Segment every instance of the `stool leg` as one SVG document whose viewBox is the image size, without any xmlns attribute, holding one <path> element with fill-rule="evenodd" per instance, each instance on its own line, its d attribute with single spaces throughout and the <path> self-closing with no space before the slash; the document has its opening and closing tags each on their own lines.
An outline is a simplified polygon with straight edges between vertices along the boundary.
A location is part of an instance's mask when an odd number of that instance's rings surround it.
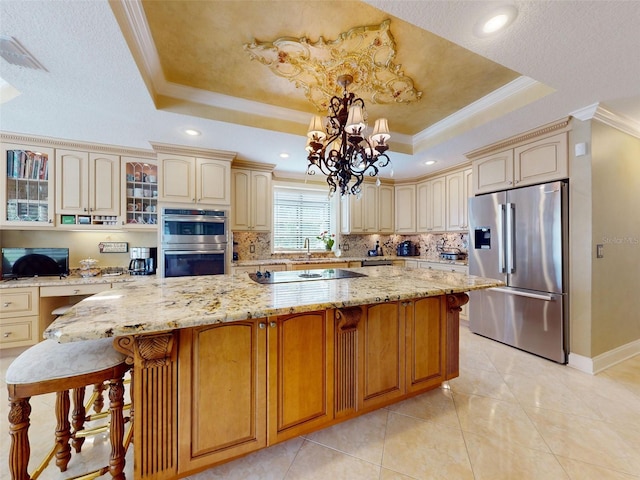
<svg viewBox="0 0 640 480">
<path fill-rule="evenodd" d="M 104 402 L 103 392 L 106 388 L 103 382 L 95 383 L 93 392 L 96 396 L 93 404 L 93 408 L 95 413 L 99 413 L 103 410 Z"/>
<path fill-rule="evenodd" d="M 73 389 L 73 402 L 72 421 L 73 433 L 71 442 L 76 453 L 80 453 L 85 439 L 84 437 L 76 437 L 75 433 L 84 429 L 84 425 L 86 416 L 86 410 L 84 405 L 85 387 Z"/>
<path fill-rule="evenodd" d="M 125 462 L 125 451 L 123 443 L 124 433 L 124 419 L 123 415 L 124 397 L 124 386 L 122 378 L 117 378 L 109 381 L 110 419 L 110 432 L 111 454 L 109 464 L 109 470 L 114 480 L 125 480 L 124 470 Z"/>
<path fill-rule="evenodd" d="M 30 423 L 29 419 L 31 411 L 31 407 L 29 403 L 29 397 L 25 398 L 9 398 L 10 408 L 8 417 L 10 425 L 9 431 L 11 438 L 11 443 L 9 455 L 9 468 L 12 480 L 29 480 L 28 467 L 30 452 L 28 433 Z"/>
<path fill-rule="evenodd" d="M 71 436 L 71 432 L 69 418 L 70 403 L 68 390 L 56 392 L 56 415 L 57 425 L 55 434 L 56 440 L 56 448 L 55 452 L 56 460 L 56 464 L 62 473 L 67 470 L 67 466 L 71 457 L 71 448 L 69 444 L 69 440 Z"/>
</svg>

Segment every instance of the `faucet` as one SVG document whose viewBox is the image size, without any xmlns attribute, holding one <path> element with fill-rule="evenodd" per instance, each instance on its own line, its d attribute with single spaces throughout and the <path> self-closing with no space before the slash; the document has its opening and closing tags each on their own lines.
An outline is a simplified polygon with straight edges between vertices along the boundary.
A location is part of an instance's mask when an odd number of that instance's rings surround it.
<svg viewBox="0 0 640 480">
<path fill-rule="evenodd" d="M 306 248 L 307 250 L 307 254 L 306 252 L 307 258 L 310 258 L 311 254 L 310 253 L 310 242 L 308 237 L 307 236 L 304 240 L 303 248 Z"/>
</svg>

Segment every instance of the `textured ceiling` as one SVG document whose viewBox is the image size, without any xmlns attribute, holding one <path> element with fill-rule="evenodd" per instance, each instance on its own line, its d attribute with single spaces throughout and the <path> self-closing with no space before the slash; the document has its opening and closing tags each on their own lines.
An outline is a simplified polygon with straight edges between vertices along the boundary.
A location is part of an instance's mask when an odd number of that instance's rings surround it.
<svg viewBox="0 0 640 480">
<path fill-rule="evenodd" d="M 311 108 L 306 112 L 168 83 L 157 65 L 135 49 L 139 43 L 152 50 L 153 42 L 145 45 L 145 38 L 136 38 L 132 32 L 141 30 L 147 19 L 133 16 L 138 29 L 124 29 L 121 10 L 139 5 L 136 0 L 90 0 L 0 0 L 0 34 L 15 37 L 45 67 L 46 71 L 18 67 L 0 59 L 0 76 L 21 93 L 0 106 L 0 131 L 150 149 L 150 141 L 237 152 L 238 159 L 275 164 L 277 174 L 303 174 L 306 165 L 305 134 Z M 511 0 L 519 12 L 515 22 L 502 34 L 488 38 L 474 37 L 473 28 L 478 19 L 503 2 L 479 0 L 472 1 L 412 0 L 370 0 L 356 5 L 377 7 L 377 19 L 392 18 L 392 27 L 400 19 L 540 83 L 531 89 L 510 90 L 504 95 L 504 87 L 481 100 L 411 137 L 393 132 L 391 155 L 396 179 L 416 178 L 466 161 L 465 153 L 502 139 L 553 121 L 598 103 L 640 132 L 640 28 L 640 1 L 540 0 Z M 324 21 L 321 1 L 300 17 L 278 16 L 277 21 L 284 27 L 307 25 L 302 34 L 312 35 L 310 27 Z M 421 45 L 411 45 L 409 53 L 399 45 L 397 62 L 407 71 L 411 61 L 399 55 L 413 56 Z M 241 120 L 249 110 L 264 118 L 261 125 L 245 126 Z M 497 110 L 485 108 L 498 92 L 505 107 Z M 198 137 L 186 137 L 184 128 L 196 128 L 203 133 Z M 268 14 L 255 25 L 271 24 L 274 15 Z M 269 31 L 259 40 L 268 41 L 281 32 Z M 412 147 L 411 151 L 397 148 L 398 139 Z M 541 83 L 547 87 L 546 95 L 535 95 Z M 427 158 L 438 161 L 434 166 L 424 166 Z M 234 24 L 226 24 L 223 31 L 234 31 Z M 279 153 L 289 152 L 290 158 L 282 160 Z M 320 32 L 329 38 L 336 32 Z M 252 27 L 247 36 L 257 35 Z M 393 32 L 399 44 L 400 32 Z M 381 176 L 390 177 L 389 168 Z M 418 88 L 430 92 L 423 84 Z"/>
<path fill-rule="evenodd" d="M 194 2 L 144 0 L 143 7 L 165 80 L 180 85 L 309 113 L 316 111 L 302 91 L 287 79 L 274 75 L 269 68 L 257 61 L 252 61 L 242 46 L 254 41 L 271 42 L 282 37 L 305 38 L 312 44 L 322 37 L 328 44 L 354 27 L 378 25 L 390 18 L 390 31 L 396 44 L 397 54 L 393 60 L 407 76 L 413 79 L 415 88 L 423 92 L 421 100 L 408 104 L 376 105 L 370 99 L 364 98 L 370 118 L 387 117 L 393 132 L 414 135 L 473 102 L 515 79 L 519 74 L 402 20 L 361 2 L 349 1 L 204 1 Z"/>
</svg>

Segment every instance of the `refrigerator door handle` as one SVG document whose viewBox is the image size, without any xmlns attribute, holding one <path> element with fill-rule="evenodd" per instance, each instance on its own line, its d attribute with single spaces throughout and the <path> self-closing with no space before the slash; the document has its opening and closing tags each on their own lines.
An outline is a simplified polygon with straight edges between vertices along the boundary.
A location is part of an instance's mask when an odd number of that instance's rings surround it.
<svg viewBox="0 0 640 480">
<path fill-rule="evenodd" d="M 507 210 L 506 221 L 507 226 L 506 230 L 507 268 L 508 273 L 514 273 L 516 265 L 515 264 L 514 248 L 515 236 L 515 207 L 513 203 L 507 203 L 506 206 Z"/>
<path fill-rule="evenodd" d="M 550 294 L 543 294 L 527 292 L 519 291 L 506 288 L 495 287 L 487 290 L 513 295 L 526 297 L 536 299 L 548 301 L 555 301 L 556 297 Z"/>
<path fill-rule="evenodd" d="M 498 243 L 498 247 L 499 267 L 501 273 L 506 273 L 506 253 L 505 249 L 506 241 L 506 231 L 505 227 L 506 211 L 506 204 L 500 204 L 500 225 L 501 233 L 502 237 Z"/>
</svg>

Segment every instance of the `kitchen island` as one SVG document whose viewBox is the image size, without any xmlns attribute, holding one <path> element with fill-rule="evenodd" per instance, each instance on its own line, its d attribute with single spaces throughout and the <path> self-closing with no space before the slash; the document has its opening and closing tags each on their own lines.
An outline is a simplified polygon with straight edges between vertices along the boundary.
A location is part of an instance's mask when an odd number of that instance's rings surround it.
<svg viewBox="0 0 640 480">
<path fill-rule="evenodd" d="M 360 415 L 439 386 L 443 382 L 458 375 L 458 311 L 469 300 L 465 292 L 502 285 L 499 281 L 450 272 L 410 269 L 389 266 L 349 269 L 365 275 L 354 278 L 317 279 L 313 270 L 300 272 L 300 278 L 282 283 L 256 284 L 247 274 L 159 279 L 137 282 L 85 299 L 52 324 L 44 335 L 62 342 L 113 336 L 115 348 L 126 353 L 133 366 L 135 419 L 134 424 L 134 470 L 136 478 L 178 478 L 259 449 Z"/>
</svg>

